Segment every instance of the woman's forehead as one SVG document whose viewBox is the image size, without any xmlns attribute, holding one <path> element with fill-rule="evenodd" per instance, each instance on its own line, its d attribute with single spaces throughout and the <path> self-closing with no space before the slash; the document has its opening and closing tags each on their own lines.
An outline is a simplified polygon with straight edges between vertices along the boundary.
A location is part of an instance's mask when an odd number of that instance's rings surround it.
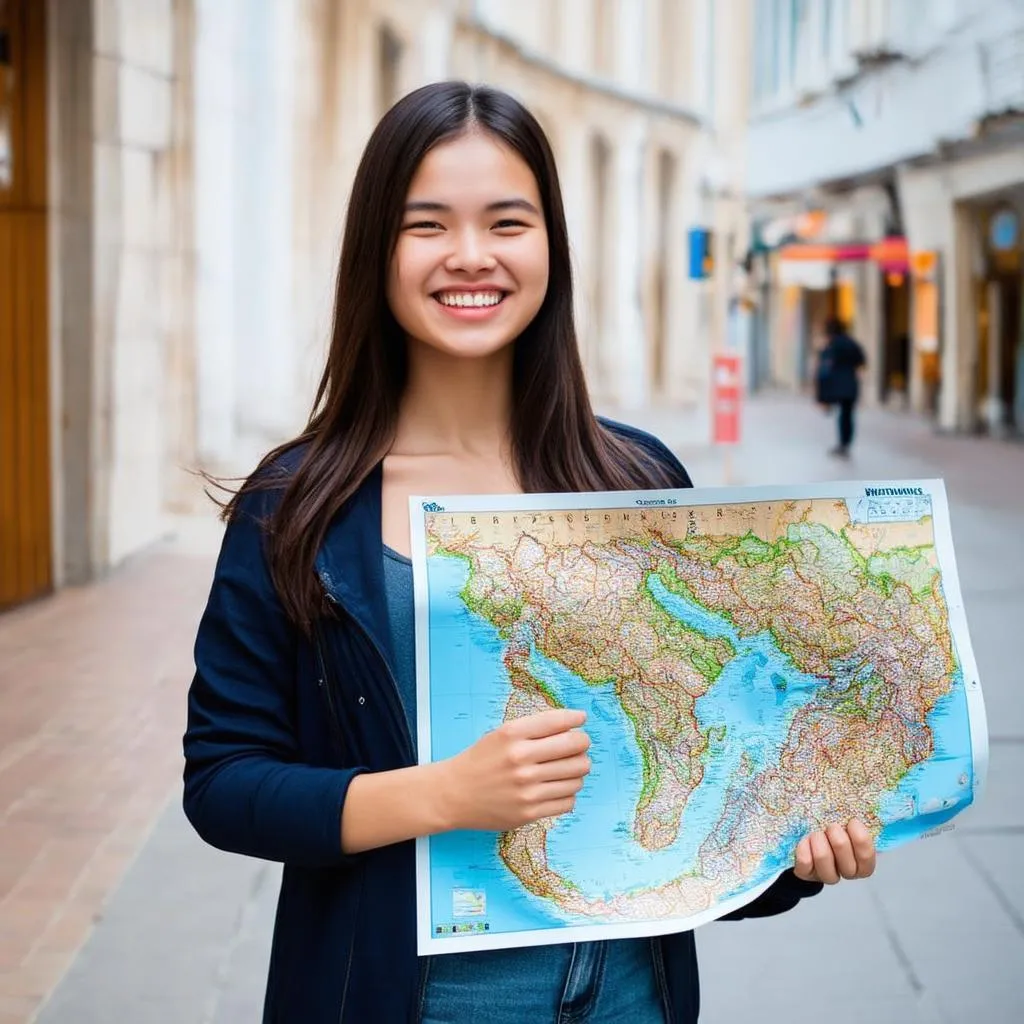
<svg viewBox="0 0 1024 1024">
<path fill-rule="evenodd" d="M 518 196 L 540 209 L 539 184 L 527 164 L 516 151 L 499 140 L 483 132 L 471 132 L 436 146 L 426 155 L 414 174 L 407 197 L 409 203 L 440 203 L 451 208 L 476 206 L 483 207 Z"/>
</svg>

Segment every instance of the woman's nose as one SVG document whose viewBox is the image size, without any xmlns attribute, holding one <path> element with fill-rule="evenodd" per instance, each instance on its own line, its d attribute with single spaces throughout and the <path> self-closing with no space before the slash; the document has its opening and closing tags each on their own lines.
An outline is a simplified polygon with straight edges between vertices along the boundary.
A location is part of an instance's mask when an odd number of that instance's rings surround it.
<svg viewBox="0 0 1024 1024">
<path fill-rule="evenodd" d="M 493 268 L 496 262 L 487 245 L 487 237 L 474 230 L 468 229 L 454 236 L 455 244 L 446 262 L 446 270 L 474 273 Z"/>
</svg>

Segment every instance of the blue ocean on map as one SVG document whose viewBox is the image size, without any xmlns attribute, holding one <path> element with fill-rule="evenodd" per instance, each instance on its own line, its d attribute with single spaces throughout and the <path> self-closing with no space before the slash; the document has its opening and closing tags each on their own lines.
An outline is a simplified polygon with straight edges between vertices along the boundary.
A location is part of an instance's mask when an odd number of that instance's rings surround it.
<svg viewBox="0 0 1024 1024">
<path fill-rule="evenodd" d="M 562 704 L 586 711 L 593 767 L 577 803 L 577 812 L 558 821 L 548 835 L 548 865 L 591 898 L 668 883 L 693 867 L 701 843 L 723 812 L 729 784 L 745 752 L 760 766 L 776 763 L 794 714 L 829 683 L 799 671 L 766 633 L 741 638 L 728 620 L 668 590 L 657 577 L 650 578 L 649 593 L 671 616 L 706 635 L 728 639 L 737 652 L 709 692 L 695 702 L 695 712 L 701 731 L 710 732 L 712 749 L 701 785 L 690 795 L 676 841 L 662 851 L 648 852 L 633 837 L 633 815 L 642 787 L 642 758 L 631 723 L 615 697 L 613 683 L 591 685 L 535 649 L 530 654 L 530 670 L 547 685 Z M 511 688 L 503 662 L 504 642 L 494 627 L 467 609 L 459 596 L 469 576 L 469 565 L 461 559 L 435 555 L 428 560 L 431 637 L 431 693 L 432 759 L 437 760 L 460 752 L 502 721 Z M 433 923 L 441 928 L 460 924 L 461 893 L 484 895 L 482 916 L 490 932 L 511 932 L 581 922 L 526 891 L 499 858 L 495 834 L 460 832 L 432 837 L 429 841 Z M 895 845 L 951 817 L 961 805 L 947 806 L 954 795 L 971 793 L 970 760 L 948 757 L 946 750 L 969 750 L 966 698 L 960 685 L 933 710 L 928 723 L 934 729 L 936 757 L 911 771 L 882 807 L 883 820 L 891 820 L 880 840 L 883 847 Z M 767 853 L 758 880 L 766 880 L 791 863 L 795 834 Z M 901 823 L 906 814 L 927 812 L 934 805 L 934 820 Z"/>
</svg>

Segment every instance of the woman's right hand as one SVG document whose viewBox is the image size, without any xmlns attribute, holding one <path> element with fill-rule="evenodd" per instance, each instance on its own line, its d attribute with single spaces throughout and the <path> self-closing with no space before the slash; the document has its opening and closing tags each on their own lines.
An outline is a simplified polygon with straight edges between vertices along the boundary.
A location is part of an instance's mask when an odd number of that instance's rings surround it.
<svg viewBox="0 0 1024 1024">
<path fill-rule="evenodd" d="M 437 764 L 444 818 L 451 830 L 506 831 L 545 818 L 570 812 L 592 763 L 586 753 L 591 741 L 580 729 L 587 717 L 581 710 L 553 709 L 507 721 L 461 753 Z"/>
</svg>

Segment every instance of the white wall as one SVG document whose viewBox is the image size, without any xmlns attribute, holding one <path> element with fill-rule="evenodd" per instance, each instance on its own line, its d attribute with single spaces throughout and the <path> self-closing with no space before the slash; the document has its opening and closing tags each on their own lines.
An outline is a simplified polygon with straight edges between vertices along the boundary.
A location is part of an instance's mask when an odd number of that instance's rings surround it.
<svg viewBox="0 0 1024 1024">
<path fill-rule="evenodd" d="M 105 515 L 104 561 L 114 564 L 160 535 L 164 500 L 164 470 L 162 458 L 166 414 L 164 364 L 167 335 L 162 306 L 163 265 L 174 256 L 171 181 L 165 171 L 172 145 L 173 49 L 173 10 L 171 0 L 144 0 L 129 6 L 108 1 L 97 4 L 95 20 L 93 194 L 95 229 L 93 244 L 96 360 L 108 383 L 100 392 L 99 422 L 95 427 L 109 444 L 109 493 L 96 499 Z"/>
<path fill-rule="evenodd" d="M 296 0 L 196 0 L 194 128 L 195 142 L 194 165 L 197 311 L 196 319 L 198 454 L 205 464 L 246 471 L 258 454 L 300 429 L 308 401 L 299 397 L 309 384 L 299 365 L 304 352 L 299 325 L 310 325 L 295 309 L 296 238 L 296 199 L 294 191 L 299 95 L 310 68 L 299 63 L 298 19 L 301 12 Z"/>
<path fill-rule="evenodd" d="M 239 114 L 235 70 L 240 0 L 195 0 L 194 108 L 193 112 L 196 275 L 196 341 L 197 455 L 206 466 L 230 463 L 235 437 L 235 306 L 234 185 L 235 179 L 234 136 Z"/>
<path fill-rule="evenodd" d="M 807 63 L 809 77 L 793 76 L 793 69 L 806 67 L 790 59 L 790 24 L 758 26 L 753 115 L 750 125 L 747 189 L 753 197 L 795 192 L 821 182 L 852 176 L 937 151 L 940 145 L 972 137 L 976 123 L 988 112 L 998 112 L 1011 99 L 1024 104 L 1024 76 L 1017 81 L 999 72 L 1004 63 L 985 60 L 989 53 L 1013 61 L 1015 53 L 1005 53 L 1009 41 L 1024 33 L 1024 6 L 1009 0 L 941 0 L 913 4 L 915 15 L 911 21 L 906 13 L 907 0 L 835 3 L 834 12 L 847 11 L 846 21 L 834 22 L 837 37 L 825 63 Z M 900 60 L 874 70 L 857 71 L 856 52 L 867 55 L 896 51 L 915 57 L 915 62 Z M 774 61 L 771 32 L 779 33 L 779 62 Z M 822 22 L 808 17 L 808 32 L 822 32 Z M 825 0 L 812 0 L 811 11 L 818 10 Z M 825 46 L 820 35 L 817 53 Z"/>
</svg>

